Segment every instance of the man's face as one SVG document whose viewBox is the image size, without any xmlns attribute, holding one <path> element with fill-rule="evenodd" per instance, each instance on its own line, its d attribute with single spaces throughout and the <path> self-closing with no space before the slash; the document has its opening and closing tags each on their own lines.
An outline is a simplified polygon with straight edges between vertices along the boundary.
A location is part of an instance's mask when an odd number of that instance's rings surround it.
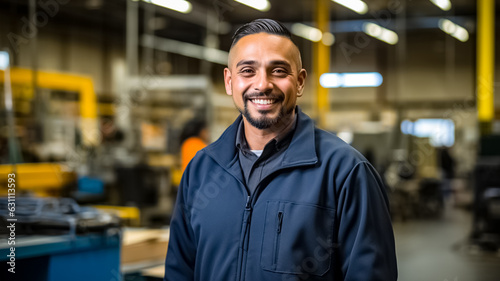
<svg viewBox="0 0 500 281">
<path fill-rule="evenodd" d="M 225 87 L 228 95 L 232 95 L 234 103 L 249 124 L 259 129 L 268 129 L 278 126 L 283 122 L 287 122 L 294 113 L 297 97 L 302 95 L 306 75 L 306 71 L 302 69 L 299 51 L 292 41 L 284 37 L 265 33 L 259 33 L 246 36 L 240 39 L 230 51 L 228 67 L 224 71 Z"/>
</svg>

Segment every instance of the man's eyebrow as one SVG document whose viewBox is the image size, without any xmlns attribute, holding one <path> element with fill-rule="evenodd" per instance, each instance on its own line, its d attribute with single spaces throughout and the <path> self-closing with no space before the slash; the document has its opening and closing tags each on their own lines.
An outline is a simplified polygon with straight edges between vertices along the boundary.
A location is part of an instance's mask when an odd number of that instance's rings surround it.
<svg viewBox="0 0 500 281">
<path fill-rule="evenodd" d="M 241 60 L 243 61 L 239 61 L 236 65 L 236 67 L 238 67 L 242 65 L 255 65 L 257 62 L 254 60 Z"/>
<path fill-rule="evenodd" d="M 291 68 L 291 64 L 289 62 L 282 60 L 275 60 L 271 61 L 269 65 L 274 66 L 282 66 L 287 68 Z"/>
<path fill-rule="evenodd" d="M 287 61 L 283 60 L 272 60 L 274 61 L 270 61 L 269 64 L 271 66 L 282 66 L 287 68 L 291 68 L 291 64 Z M 244 65 L 257 65 L 258 63 L 257 61 L 253 60 L 241 60 L 236 64 L 236 68 L 237 67 Z"/>
<path fill-rule="evenodd" d="M 280 60 L 274 60 L 270 62 L 270 65 L 283 65 L 290 66 L 290 63 L 286 62 L 288 61 Z"/>
</svg>

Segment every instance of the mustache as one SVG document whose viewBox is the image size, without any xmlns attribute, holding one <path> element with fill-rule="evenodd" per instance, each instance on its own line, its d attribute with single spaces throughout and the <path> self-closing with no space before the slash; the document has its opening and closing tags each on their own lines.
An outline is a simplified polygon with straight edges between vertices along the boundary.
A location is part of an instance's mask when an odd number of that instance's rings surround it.
<svg viewBox="0 0 500 281">
<path fill-rule="evenodd" d="M 250 93 L 245 93 L 243 97 L 246 99 L 263 98 L 268 98 L 272 99 L 281 100 L 284 98 L 282 94 L 274 94 L 270 93 L 268 94 L 261 92 L 248 92 Z"/>
</svg>

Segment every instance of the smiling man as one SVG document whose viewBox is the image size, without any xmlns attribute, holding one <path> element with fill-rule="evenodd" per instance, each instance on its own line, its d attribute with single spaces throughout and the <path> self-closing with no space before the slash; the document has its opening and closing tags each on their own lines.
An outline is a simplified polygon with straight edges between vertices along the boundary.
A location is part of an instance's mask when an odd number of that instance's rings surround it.
<svg viewBox="0 0 500 281">
<path fill-rule="evenodd" d="M 206 281 L 244 280 L 253 281 L 282 280 L 380 280 L 389 281 L 398 279 L 393 234 L 388 208 L 388 202 L 382 182 L 374 169 L 362 155 L 334 135 L 316 128 L 313 121 L 296 106 L 297 98 L 302 95 L 307 74 L 302 67 L 300 52 L 291 39 L 290 32 L 280 23 L 267 19 L 260 19 L 244 25 L 236 31 L 230 51 L 228 65 L 224 72 L 225 87 L 241 114 L 219 139 L 199 152 L 188 166 L 183 176 L 171 225 L 171 235 L 166 260 L 165 281 L 201 280 Z"/>
<path fill-rule="evenodd" d="M 230 52 L 228 66 L 224 73 L 227 94 L 232 95 L 237 108 L 242 114 L 246 123 L 258 130 L 254 133 L 260 134 L 259 130 L 270 132 L 282 129 L 293 122 L 297 97 L 301 96 L 307 72 L 302 67 L 299 50 L 290 39 L 282 36 L 265 33 L 257 33 L 238 38 L 236 36 Z"/>
</svg>

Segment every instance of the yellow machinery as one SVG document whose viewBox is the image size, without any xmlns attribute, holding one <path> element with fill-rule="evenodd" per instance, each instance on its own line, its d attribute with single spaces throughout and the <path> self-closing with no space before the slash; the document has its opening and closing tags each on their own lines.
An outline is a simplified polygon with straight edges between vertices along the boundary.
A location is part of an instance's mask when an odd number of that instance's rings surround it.
<svg viewBox="0 0 500 281">
<path fill-rule="evenodd" d="M 80 99 L 80 127 L 83 144 L 87 146 L 96 146 L 99 140 L 99 132 L 97 116 L 97 101 L 91 78 L 79 75 L 51 72 L 37 71 L 37 87 L 47 89 L 78 92 Z M 71 171 L 67 171 L 63 165 L 55 163 L 31 163 L 27 164 L 17 164 L 15 168 L 16 178 L 16 193 L 31 192 L 38 196 L 56 196 L 60 194 L 60 190 L 68 184 L 76 180 L 76 174 Z M 32 86 L 33 75 L 33 71 L 29 69 L 13 68 L 10 71 L 11 84 L 15 87 Z M 0 165 L 0 195 L 5 195 L 7 192 L 7 175 L 15 170 L 12 165 Z M 4 83 L 5 75 L 4 71 L 0 70 L 0 83 Z"/>
<path fill-rule="evenodd" d="M 37 71 L 37 87 L 44 88 L 53 90 L 72 91 L 79 93 L 80 99 L 80 126 L 82 134 L 82 141 L 85 146 L 96 146 L 99 140 L 99 130 L 97 116 L 97 100 L 93 85 L 93 80 L 89 77 L 79 75 L 51 72 Z M 33 71 L 29 69 L 15 68 L 10 69 L 11 84 L 14 86 L 19 85 L 31 85 L 33 78 Z M 4 82 L 5 72 L 0 70 L 0 83 Z"/>
<path fill-rule="evenodd" d="M 65 170 L 63 165 L 55 163 L 28 163 L 26 164 L 8 165 L 0 165 L 0 196 L 4 196 L 7 195 L 8 182 L 8 174 L 15 173 L 15 184 L 16 196 L 26 192 L 30 192 L 37 196 L 58 196 L 64 186 L 76 181 L 76 175 L 74 172 Z"/>
</svg>

